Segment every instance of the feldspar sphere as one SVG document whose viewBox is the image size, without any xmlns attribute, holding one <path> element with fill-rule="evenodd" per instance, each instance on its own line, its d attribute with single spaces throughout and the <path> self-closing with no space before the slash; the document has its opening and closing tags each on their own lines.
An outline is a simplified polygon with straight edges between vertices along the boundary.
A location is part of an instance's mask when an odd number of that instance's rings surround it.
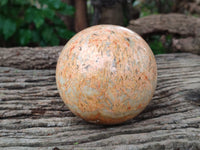
<svg viewBox="0 0 200 150">
<path fill-rule="evenodd" d="M 101 124 L 118 124 L 137 116 L 148 104 L 151 100 L 156 87 L 157 79 L 157 68 L 154 56 L 149 46 L 138 34 L 126 28 L 112 25 L 98 25 L 96 26 L 90 27 L 76 34 L 64 47 L 59 57 L 56 70 L 56 80 L 58 89 L 62 99 L 71 111 L 85 120 L 89 122 Z"/>
</svg>

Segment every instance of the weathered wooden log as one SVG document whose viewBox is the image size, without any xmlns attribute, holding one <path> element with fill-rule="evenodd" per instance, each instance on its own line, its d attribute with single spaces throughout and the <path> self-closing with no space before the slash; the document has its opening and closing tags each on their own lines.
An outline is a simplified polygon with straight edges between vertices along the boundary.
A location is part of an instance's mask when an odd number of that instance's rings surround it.
<svg viewBox="0 0 200 150">
<path fill-rule="evenodd" d="M 197 18 L 180 14 L 165 14 L 160 15 L 153 15 L 145 17 L 130 21 L 130 26 L 129 24 L 128 28 L 134 31 L 143 36 L 148 36 L 146 35 L 153 34 L 164 33 L 164 34 L 168 33 L 174 35 L 174 36 L 172 40 L 172 47 L 174 52 L 180 51 L 183 52 L 190 52 L 198 54 L 200 54 L 200 18 Z"/>
<path fill-rule="evenodd" d="M 55 79 L 55 70 L 23 70 L 6 67 L 0 67 L 0 150 L 14 150 L 18 149 L 23 150 L 27 149 L 32 150 L 38 149 L 42 150 L 51 149 L 57 150 L 62 149 L 104 150 L 102 149 L 111 150 L 115 149 L 122 150 L 131 149 L 156 150 L 165 149 L 196 150 L 200 150 L 200 60 L 200 56 L 191 54 L 165 54 L 156 56 L 158 67 L 158 85 L 153 99 L 145 111 L 135 118 L 120 125 L 114 126 L 103 126 L 90 124 L 73 115 L 64 104 L 59 96 L 56 86 Z"/>
<path fill-rule="evenodd" d="M 0 66 L 9 67 L 13 67 L 23 69 L 51 69 L 56 67 L 57 59 L 63 47 L 64 46 L 57 46 L 55 47 L 35 47 L 37 48 L 23 47 L 5 48 L 0 48 Z"/>
</svg>

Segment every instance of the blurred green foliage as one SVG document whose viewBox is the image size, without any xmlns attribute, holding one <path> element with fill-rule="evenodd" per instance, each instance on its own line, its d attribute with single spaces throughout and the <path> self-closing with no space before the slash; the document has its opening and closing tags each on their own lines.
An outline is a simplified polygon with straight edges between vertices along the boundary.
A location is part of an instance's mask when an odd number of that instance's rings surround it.
<svg viewBox="0 0 200 150">
<path fill-rule="evenodd" d="M 62 20 L 58 16 L 58 14 L 69 15 L 73 15 L 75 10 L 74 11 L 74 7 L 70 6 L 65 3 L 61 2 L 61 0 L 0 0 L 0 46 L 4 46 L 8 47 L 13 46 L 23 46 L 25 45 L 30 46 L 34 46 L 59 45 L 61 39 L 67 39 L 71 38 L 74 34 L 73 32 L 66 29 L 66 26 Z"/>
<path fill-rule="evenodd" d="M 174 4 L 175 4 L 175 0 L 142 0 L 144 1 L 139 0 L 135 0 L 133 4 L 133 7 L 136 7 L 134 6 L 140 7 L 141 12 L 140 13 L 140 17 L 142 17 L 154 14 L 163 13 L 168 13 L 172 12 Z"/>
<path fill-rule="evenodd" d="M 149 42 L 148 43 L 154 54 L 161 54 L 166 53 L 166 51 L 165 47 L 164 47 L 162 42 L 160 40 L 160 36 L 156 35 L 153 35 L 155 36 L 151 36 L 149 39 Z"/>
<path fill-rule="evenodd" d="M 170 53 L 170 49 L 172 42 L 172 37 L 174 37 L 170 34 L 164 35 L 163 34 L 163 39 L 164 37 L 163 42 L 161 39 L 162 35 L 156 34 L 158 35 L 151 35 L 146 38 L 147 42 L 152 50 L 154 54 L 159 54 Z"/>
</svg>

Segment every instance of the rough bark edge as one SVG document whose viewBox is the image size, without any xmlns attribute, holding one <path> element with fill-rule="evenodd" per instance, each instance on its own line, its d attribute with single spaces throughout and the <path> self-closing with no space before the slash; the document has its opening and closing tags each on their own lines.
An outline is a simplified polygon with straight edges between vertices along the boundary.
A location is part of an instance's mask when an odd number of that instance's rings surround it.
<svg viewBox="0 0 200 150">
<path fill-rule="evenodd" d="M 51 69 L 56 67 L 56 65 L 59 54 L 63 48 L 63 46 L 57 46 L 53 47 L 35 47 L 37 48 L 23 47 L 5 48 L 0 48 L 0 66 L 5 67 L 11 67 L 23 69 Z"/>
<path fill-rule="evenodd" d="M 196 18 L 191 16 L 187 16 L 182 14 L 163 14 L 161 15 L 153 15 L 137 19 L 138 20 L 131 20 L 129 25 L 128 28 L 136 32 L 142 36 L 147 36 L 151 34 L 164 34 L 169 33 L 167 34 L 171 34 L 175 37 L 172 40 L 172 48 L 174 52 L 180 51 L 183 52 L 190 52 L 198 54 L 200 54 L 200 18 Z"/>
</svg>

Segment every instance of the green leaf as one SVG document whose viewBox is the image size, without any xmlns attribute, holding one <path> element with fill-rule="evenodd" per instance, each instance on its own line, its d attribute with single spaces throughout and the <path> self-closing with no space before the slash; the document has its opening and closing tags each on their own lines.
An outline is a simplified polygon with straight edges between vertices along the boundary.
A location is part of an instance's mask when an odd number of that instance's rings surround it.
<svg viewBox="0 0 200 150">
<path fill-rule="evenodd" d="M 66 29 L 61 28 L 57 27 L 56 30 L 59 36 L 64 39 L 70 39 L 73 35 L 74 37 L 75 33 Z"/>
<path fill-rule="evenodd" d="M 7 4 L 8 2 L 8 0 L 0 0 L 0 6 L 3 6 Z"/>
<path fill-rule="evenodd" d="M 38 30 L 34 30 L 30 32 L 32 32 L 32 41 L 36 43 L 40 43 L 40 32 Z"/>
<path fill-rule="evenodd" d="M 55 25 L 58 26 L 65 26 L 63 21 L 58 17 L 56 15 L 56 18 L 55 16 L 53 20 Z"/>
<path fill-rule="evenodd" d="M 21 45 L 25 45 L 29 43 L 31 38 L 31 31 L 29 30 L 23 29 L 19 31 L 20 37 L 20 43 Z"/>
<path fill-rule="evenodd" d="M 9 19 L 6 19 L 4 23 L 3 21 L 3 33 L 6 40 L 14 34 L 16 30 L 16 23 Z"/>
<path fill-rule="evenodd" d="M 62 9 L 63 10 L 59 12 L 64 15 L 68 15 L 72 16 L 75 12 L 75 8 L 72 6 L 65 4 L 64 4 Z"/>
<path fill-rule="evenodd" d="M 10 0 L 12 4 L 19 5 L 20 6 L 27 5 L 31 5 L 32 3 L 36 3 L 32 1 L 36 1 L 34 0 L 11 0 L 13 1 Z"/>
<path fill-rule="evenodd" d="M 51 46 L 54 46 L 59 45 L 59 41 L 60 41 L 56 35 L 54 33 L 55 36 L 52 37 L 50 41 Z"/>
<path fill-rule="evenodd" d="M 51 8 L 56 9 L 60 9 L 63 4 L 61 1 L 62 0 L 47 0 L 47 5 Z"/>
<path fill-rule="evenodd" d="M 52 45 L 57 45 L 60 43 L 60 39 L 68 39 L 72 37 L 75 33 L 66 29 L 66 25 L 64 23 L 56 14 L 73 15 L 75 11 L 74 7 L 68 5 L 60 0 L 30 0 L 26 1 L 18 0 L 0 0 L 0 34 L 1 36 L 0 45 L 4 44 L 6 46 L 17 45 L 15 46 L 25 45 L 32 46 L 39 45 L 43 46 Z M 9 39 L 11 41 L 5 41 Z"/>
<path fill-rule="evenodd" d="M 39 43 L 40 46 L 46 46 L 47 45 L 42 39 Z"/>
<path fill-rule="evenodd" d="M 60 8 L 62 4 L 60 0 L 56 0 L 55 2 L 55 0 L 51 0 L 53 8 L 58 9 Z"/>
<path fill-rule="evenodd" d="M 0 15 L 0 34 L 2 31 L 4 19 L 4 17 Z"/>
<path fill-rule="evenodd" d="M 154 53 L 155 54 L 161 54 L 165 53 L 165 49 L 161 41 L 153 40 L 155 41 L 151 41 L 149 44 L 149 45 Z"/>
<path fill-rule="evenodd" d="M 46 7 L 42 9 L 42 12 L 45 17 L 51 19 L 53 19 L 55 15 L 55 11 Z"/>
<path fill-rule="evenodd" d="M 48 40 L 49 42 L 53 33 L 53 29 L 51 28 L 45 28 L 42 32 L 42 36 L 44 40 L 48 42 Z"/>
<path fill-rule="evenodd" d="M 25 21 L 29 23 L 33 21 L 33 12 L 35 11 L 33 7 L 28 8 L 25 12 Z"/>
<path fill-rule="evenodd" d="M 33 21 L 36 26 L 36 28 L 39 28 L 44 22 L 44 18 L 42 17 L 38 14 L 37 14 L 34 19 Z"/>
<path fill-rule="evenodd" d="M 30 22 L 34 22 L 34 23 L 37 29 L 38 28 L 44 23 L 44 17 L 40 10 L 34 7 L 31 7 L 27 9 L 25 16 L 25 20 L 30 23 Z"/>
<path fill-rule="evenodd" d="M 56 30 L 59 36 L 65 39 L 66 37 L 66 31 L 67 33 L 66 29 L 64 29 L 57 27 Z"/>
<path fill-rule="evenodd" d="M 53 45 L 51 46 L 58 45 L 59 44 L 59 40 L 57 36 L 54 32 L 52 28 L 48 27 L 50 28 L 45 28 L 42 33 L 42 36 L 45 42 L 48 44 Z"/>
</svg>

